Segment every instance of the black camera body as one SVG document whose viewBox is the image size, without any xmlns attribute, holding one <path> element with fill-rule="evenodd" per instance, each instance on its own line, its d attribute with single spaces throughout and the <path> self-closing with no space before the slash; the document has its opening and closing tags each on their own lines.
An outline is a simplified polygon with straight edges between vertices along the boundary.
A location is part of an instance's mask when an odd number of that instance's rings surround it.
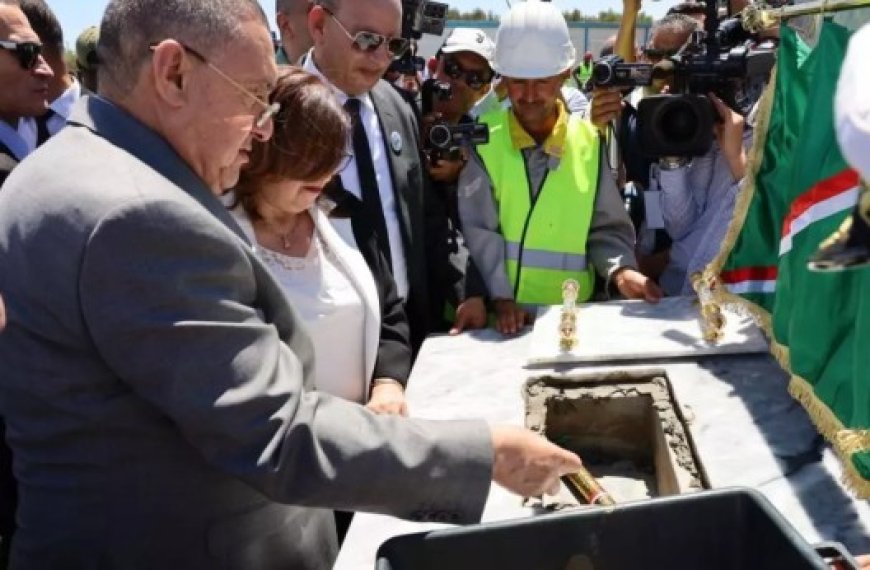
<svg viewBox="0 0 870 570">
<path fill-rule="evenodd" d="M 402 0 L 402 37 L 411 40 L 418 40 L 425 34 L 442 36 L 445 28 L 449 6 L 445 3 L 423 0 Z M 392 62 L 388 71 L 393 71 L 406 75 L 413 75 L 421 71 L 425 65 L 425 61 L 409 49 L 402 57 Z"/>
<path fill-rule="evenodd" d="M 423 148 L 433 163 L 442 160 L 458 160 L 461 156 L 461 146 L 469 144 L 485 144 L 489 142 L 489 130 L 487 125 L 479 123 L 461 123 L 453 126 L 442 120 L 437 120 L 429 128 L 423 141 Z M 424 117 L 430 115 L 434 110 L 434 100 L 449 100 L 452 96 L 452 90 L 449 84 L 440 82 L 434 79 L 428 79 L 423 84 L 421 90 L 421 110 Z"/>
<path fill-rule="evenodd" d="M 436 123 L 430 128 L 426 142 L 431 158 L 439 159 L 456 160 L 461 147 L 469 144 L 474 145 L 487 144 L 489 140 L 489 130 L 486 124 L 473 122 L 450 125 L 442 121 Z"/>
<path fill-rule="evenodd" d="M 443 35 L 449 8 L 448 4 L 426 0 L 402 0 L 403 19 L 402 36 L 411 39 L 420 39 L 424 33 L 439 36 Z"/>
<path fill-rule="evenodd" d="M 620 57 L 616 55 L 609 55 L 597 61 L 593 65 L 591 78 L 592 84 L 596 87 L 634 88 L 644 86 L 648 86 L 652 83 L 653 75 L 653 66 L 645 63 L 627 63 Z"/>
<path fill-rule="evenodd" d="M 671 78 L 671 94 L 644 98 L 638 108 L 638 122 L 642 147 L 647 155 L 654 158 L 665 156 L 701 156 L 709 152 L 713 139 L 713 125 L 720 118 L 707 94 L 713 93 L 732 109 L 744 115 L 748 113 L 753 102 L 749 94 L 763 87 L 775 63 L 775 53 L 770 50 L 753 50 L 745 45 L 753 36 L 744 30 L 736 17 L 719 22 L 716 15 L 716 2 L 710 1 L 707 5 L 706 28 L 704 32 L 696 32 L 678 54 L 654 65 L 653 78 Z"/>
</svg>

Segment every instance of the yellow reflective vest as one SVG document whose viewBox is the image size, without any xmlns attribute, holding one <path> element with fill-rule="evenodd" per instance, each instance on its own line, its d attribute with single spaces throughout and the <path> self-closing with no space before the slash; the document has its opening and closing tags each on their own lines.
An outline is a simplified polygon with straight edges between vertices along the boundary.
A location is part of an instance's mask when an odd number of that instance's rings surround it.
<svg viewBox="0 0 870 570">
<path fill-rule="evenodd" d="M 597 193 L 599 170 L 599 140 L 593 126 L 586 121 L 573 116 L 569 118 L 564 151 L 557 169 L 548 171 L 538 194 L 533 197 L 528 168 L 521 151 L 514 148 L 511 138 L 508 117 L 509 109 L 493 111 L 482 116 L 480 120 L 490 127 L 490 142 L 477 147 L 491 181 L 502 234 L 506 243 L 506 265 L 509 279 L 513 286 L 515 300 L 520 304 L 551 305 L 562 304 L 562 282 L 571 277 L 580 283 L 579 301 L 589 300 L 593 292 L 594 270 L 587 261 L 587 242 Z"/>
</svg>

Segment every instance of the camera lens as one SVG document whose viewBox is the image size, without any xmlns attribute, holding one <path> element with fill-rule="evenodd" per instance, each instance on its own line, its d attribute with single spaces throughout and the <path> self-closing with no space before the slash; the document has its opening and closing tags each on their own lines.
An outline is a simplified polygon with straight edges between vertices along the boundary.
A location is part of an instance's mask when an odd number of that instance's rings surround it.
<svg viewBox="0 0 870 570">
<path fill-rule="evenodd" d="M 696 107 L 681 99 L 673 99 L 671 103 L 663 108 L 658 118 L 658 130 L 662 134 L 664 139 L 670 141 L 681 141 L 690 139 L 696 137 L 699 130 L 701 119 L 698 115 Z"/>
<path fill-rule="evenodd" d="M 596 63 L 593 68 L 592 75 L 594 84 L 603 86 L 611 84 L 613 72 L 612 67 L 606 63 Z"/>
<path fill-rule="evenodd" d="M 433 147 L 440 148 L 445 148 L 449 147 L 452 139 L 452 136 L 449 128 L 443 124 L 436 124 L 431 129 L 429 133 L 429 140 Z"/>
</svg>

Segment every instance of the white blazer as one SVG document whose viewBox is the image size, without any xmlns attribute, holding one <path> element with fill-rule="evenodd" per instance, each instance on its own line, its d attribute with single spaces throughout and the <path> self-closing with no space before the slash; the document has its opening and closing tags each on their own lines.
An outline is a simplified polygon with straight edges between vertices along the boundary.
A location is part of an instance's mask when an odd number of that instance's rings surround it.
<svg viewBox="0 0 870 570">
<path fill-rule="evenodd" d="M 349 219 L 330 220 L 322 207 L 315 205 L 309 211 L 314 221 L 316 229 L 328 249 L 334 253 L 342 270 L 351 282 L 363 301 L 365 318 L 364 325 L 364 359 L 365 381 L 362 403 L 367 401 L 378 351 L 380 339 L 381 322 L 380 303 L 377 287 L 371 272 L 361 253 L 344 238 L 340 233 L 346 231 L 352 236 L 352 232 Z M 233 209 L 232 213 L 251 242 L 258 244 L 250 219 L 240 206 Z"/>
</svg>

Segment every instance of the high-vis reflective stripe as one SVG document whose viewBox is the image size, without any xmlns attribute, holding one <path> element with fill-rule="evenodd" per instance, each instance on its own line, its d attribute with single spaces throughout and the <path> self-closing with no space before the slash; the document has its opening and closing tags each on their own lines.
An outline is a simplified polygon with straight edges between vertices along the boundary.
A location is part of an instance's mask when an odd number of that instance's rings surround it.
<svg viewBox="0 0 870 570">
<path fill-rule="evenodd" d="M 532 267 L 542 269 L 548 269 L 566 271 L 584 271 L 588 268 L 587 257 L 583 254 L 575 254 L 563 252 L 557 252 L 525 248 L 522 252 L 522 262 L 524 267 Z M 519 262 L 521 250 L 521 245 L 517 242 L 506 242 L 506 256 L 509 261 Z"/>
<path fill-rule="evenodd" d="M 578 299 L 583 302 L 592 296 L 594 284 L 594 271 L 588 264 L 586 247 L 597 193 L 599 162 L 599 142 L 597 134 L 592 124 L 574 117 L 569 118 L 563 155 L 556 168 L 547 171 L 539 193 L 532 195 L 529 172 L 522 153 L 512 146 L 507 109 L 484 114 L 481 118 L 490 128 L 490 142 L 477 148 L 493 184 L 493 194 L 498 210 L 500 230 L 506 242 L 505 267 L 517 302 L 530 305 L 547 305 L 562 304 L 561 287 L 565 279 L 576 279 L 580 285 Z"/>
</svg>

